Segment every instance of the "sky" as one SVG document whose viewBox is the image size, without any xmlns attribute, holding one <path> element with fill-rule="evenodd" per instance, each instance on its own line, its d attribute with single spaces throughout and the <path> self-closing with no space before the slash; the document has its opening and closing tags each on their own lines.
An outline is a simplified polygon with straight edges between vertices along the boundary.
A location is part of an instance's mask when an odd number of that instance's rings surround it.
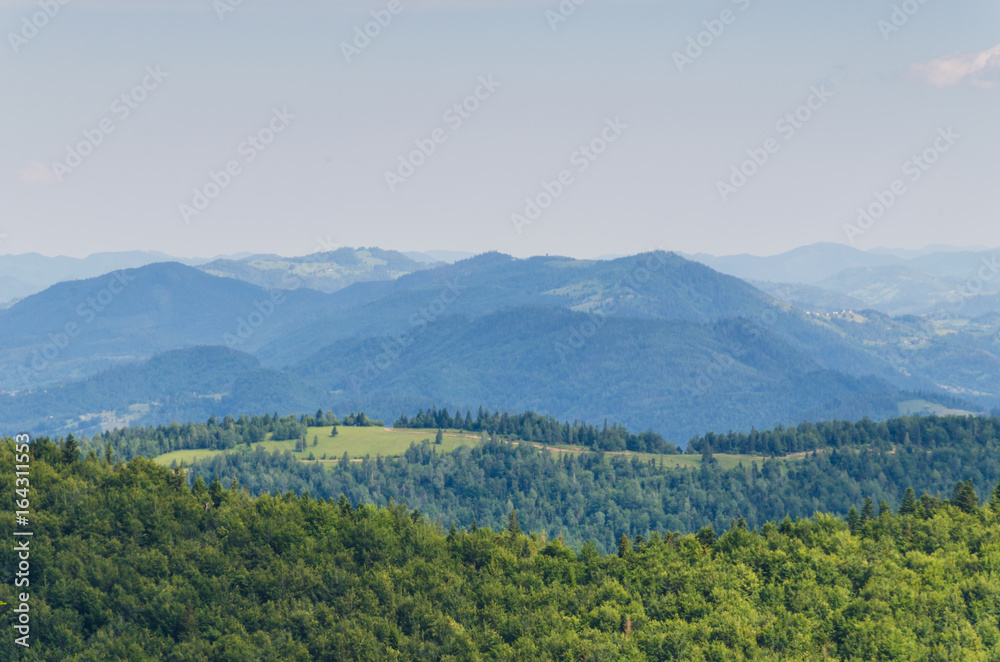
<svg viewBox="0 0 1000 662">
<path fill-rule="evenodd" d="M 303 255 L 339 246 L 589 257 L 664 249 L 692 253 L 769 255 L 819 241 L 913 249 L 932 244 L 1000 246 L 998 159 L 1000 152 L 1000 4 L 993 0 L 846 0 L 837 3 L 794 0 L 336 0 L 0 0 L 0 234 L 0 254 L 86 255 L 103 251 L 150 250 L 189 257 L 251 252 Z"/>
</svg>

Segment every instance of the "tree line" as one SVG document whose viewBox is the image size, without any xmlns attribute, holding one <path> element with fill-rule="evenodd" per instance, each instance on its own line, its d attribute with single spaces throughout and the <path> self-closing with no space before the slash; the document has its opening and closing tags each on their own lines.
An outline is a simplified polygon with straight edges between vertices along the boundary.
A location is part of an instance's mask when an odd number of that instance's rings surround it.
<svg viewBox="0 0 1000 662">
<path fill-rule="evenodd" d="M 866 418 L 858 422 L 828 421 L 785 427 L 780 425 L 771 430 L 750 432 L 708 433 L 691 439 L 687 449 L 688 453 L 717 453 L 762 455 L 774 457 L 826 448 L 863 447 L 890 449 L 897 446 L 943 447 L 1000 436 L 1000 417 L 966 416 L 906 416 L 877 422 Z"/>
<path fill-rule="evenodd" d="M 561 422 L 552 416 L 546 416 L 529 411 L 519 414 L 512 414 L 505 412 L 490 412 L 480 407 L 474 419 L 468 409 L 464 415 L 458 410 L 453 415 L 443 408 L 439 410 L 433 407 L 425 411 L 421 410 L 412 419 L 403 414 L 394 422 L 394 427 L 423 429 L 428 428 L 457 429 L 473 432 L 484 432 L 491 436 L 551 444 L 559 444 L 585 447 L 595 451 L 627 451 L 645 453 L 672 454 L 680 452 L 675 446 L 653 431 L 648 431 L 637 434 L 629 432 L 623 425 L 616 423 L 609 426 L 606 419 L 602 427 L 579 422 Z"/>
<path fill-rule="evenodd" d="M 226 416 L 220 420 L 213 415 L 204 423 L 172 423 L 168 425 L 128 427 L 96 434 L 91 438 L 81 437 L 79 443 L 87 449 L 106 450 L 125 460 L 140 457 L 151 458 L 178 450 L 230 450 L 242 445 L 249 447 L 269 439 L 274 441 L 305 440 L 308 428 L 336 426 L 383 427 L 385 421 L 368 418 L 364 412 L 351 413 L 340 419 L 331 412 L 320 409 L 313 415 L 308 414 L 281 416 L 277 414 Z"/>
</svg>

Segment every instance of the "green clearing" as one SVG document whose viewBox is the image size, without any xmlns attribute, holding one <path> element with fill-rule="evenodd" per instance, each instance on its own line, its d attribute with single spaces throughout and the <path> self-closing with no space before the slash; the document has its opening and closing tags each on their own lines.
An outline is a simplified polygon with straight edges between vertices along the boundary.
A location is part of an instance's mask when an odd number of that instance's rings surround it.
<svg viewBox="0 0 1000 662">
<path fill-rule="evenodd" d="M 297 453 L 305 458 L 311 453 L 319 460 L 326 454 L 328 460 L 340 459 L 345 452 L 352 458 L 381 455 L 386 457 L 403 455 L 411 444 L 427 439 L 433 444 L 437 430 L 401 429 L 392 429 L 372 427 L 347 427 L 339 426 L 337 437 L 330 437 L 332 427 L 309 428 L 307 435 L 307 447 L 304 453 Z M 445 430 L 442 444 L 434 447 L 439 451 L 451 452 L 460 447 L 476 445 L 480 437 L 474 434 L 455 430 Z M 284 450 L 294 451 L 295 440 L 287 441 L 268 441 L 261 444 L 267 451 Z M 313 446 L 314 439 L 317 445 Z"/>
<path fill-rule="evenodd" d="M 304 460 L 312 453 L 320 461 L 325 454 L 327 460 L 341 459 L 345 452 L 353 459 L 379 455 L 386 457 L 402 455 L 414 443 L 427 439 L 433 444 L 437 430 L 401 429 L 391 429 L 372 427 L 350 427 L 338 426 L 338 436 L 330 437 L 332 427 L 308 428 L 306 452 L 295 452 L 296 440 L 278 441 L 265 441 L 258 445 L 270 452 L 282 450 L 291 451 Z M 245 452 L 245 446 L 228 451 L 208 450 L 181 450 L 158 456 L 155 461 L 167 467 L 174 461 L 189 463 L 196 460 L 208 459 L 225 452 Z M 480 438 L 477 434 L 453 430 L 445 430 L 442 444 L 434 447 L 439 452 L 451 452 L 460 447 L 476 445 Z M 318 445 L 313 446 L 314 438 Z"/>
<path fill-rule="evenodd" d="M 194 449 L 192 450 L 180 450 L 158 456 L 153 460 L 157 463 L 169 467 L 175 461 L 179 464 L 183 461 L 186 465 L 196 461 L 210 459 L 217 455 L 225 453 L 227 451 L 215 450 L 204 450 Z"/>
<path fill-rule="evenodd" d="M 664 468 L 699 468 L 702 463 L 701 455 L 688 454 L 680 455 L 666 455 L 641 453 L 636 455 L 642 460 L 648 462 L 651 458 L 659 465 L 661 461 Z M 741 463 L 746 467 L 750 467 L 752 462 L 757 462 L 759 467 L 767 458 L 760 456 L 748 455 L 714 454 L 714 458 L 720 467 L 727 470 L 735 468 Z M 783 459 L 788 460 L 802 459 L 796 456 Z"/>
<path fill-rule="evenodd" d="M 609 456 L 622 455 L 628 457 L 636 456 L 642 461 L 647 462 L 651 459 L 667 468 L 696 468 L 701 466 L 701 455 L 673 454 L 674 455 L 643 453 L 621 452 L 605 452 Z M 754 461 L 761 463 L 767 458 L 759 456 L 747 455 L 715 454 L 714 457 L 722 468 L 727 469 L 735 468 L 742 462 L 744 466 L 748 466 Z M 584 453 L 592 453 L 589 449 L 577 446 L 553 445 L 545 445 L 535 442 L 530 443 L 538 449 L 544 448 L 558 455 L 569 453 L 575 454 Z M 785 459 L 800 459 L 799 455 Z"/>
<path fill-rule="evenodd" d="M 270 452 L 288 450 L 304 461 L 311 453 L 317 460 L 330 462 L 341 459 L 346 452 L 351 459 L 358 459 L 370 456 L 394 457 L 403 455 L 412 443 L 419 443 L 427 438 L 433 445 L 437 429 L 391 429 L 375 427 L 350 427 L 338 426 L 338 436 L 330 437 L 331 427 L 308 428 L 307 445 L 305 452 L 295 452 L 296 440 L 262 442 L 259 446 Z M 246 452 L 246 447 L 240 447 L 229 451 L 209 450 L 181 450 L 158 456 L 155 462 L 169 467 L 173 462 L 189 464 L 194 461 L 208 459 L 225 452 Z M 701 455 L 667 455 L 640 453 L 621 453 L 627 457 L 636 456 L 646 463 L 651 459 L 667 468 L 698 468 L 701 464 Z M 449 453 L 461 447 L 475 446 L 481 438 L 475 433 L 457 430 L 444 430 L 442 444 L 433 446 L 439 452 Z M 764 458 L 756 456 L 716 454 L 715 458 L 721 467 L 727 469 L 735 468 L 741 462 L 748 467 L 752 461 L 763 462 Z M 585 448 L 570 446 L 552 445 L 544 447 L 558 455 L 566 453 L 578 454 L 592 452 Z M 531 443 L 538 448 L 542 448 L 543 444 Z M 610 457 L 616 453 L 607 453 Z"/>
</svg>

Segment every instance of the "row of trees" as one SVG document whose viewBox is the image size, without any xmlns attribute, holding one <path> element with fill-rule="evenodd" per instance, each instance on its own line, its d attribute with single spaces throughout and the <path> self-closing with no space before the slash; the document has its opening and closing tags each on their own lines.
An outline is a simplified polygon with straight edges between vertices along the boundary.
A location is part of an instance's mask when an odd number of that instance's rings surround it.
<svg viewBox="0 0 1000 662">
<path fill-rule="evenodd" d="M 270 414 L 235 417 L 228 415 L 221 419 L 212 416 L 204 423 L 174 423 L 152 427 L 139 426 L 104 432 L 89 439 L 81 438 L 80 442 L 89 449 L 99 450 L 110 447 L 117 456 L 126 460 L 141 456 L 150 458 L 174 451 L 195 449 L 230 450 L 242 445 L 251 446 L 269 439 L 277 441 L 306 439 L 308 428 L 338 426 L 384 426 L 384 421 L 367 418 L 364 412 L 350 413 L 341 420 L 330 411 L 319 410 L 314 414 L 280 416 L 276 413 Z"/>
<path fill-rule="evenodd" d="M 778 426 L 768 431 L 730 432 L 726 434 L 710 433 L 691 439 L 687 449 L 689 453 L 719 453 L 763 455 L 772 457 L 821 449 L 851 447 L 868 447 L 888 450 L 898 446 L 944 447 L 1000 437 L 1000 418 L 976 416 L 908 416 L 876 422 L 866 418 L 858 422 L 828 421 L 814 424 L 806 422 L 796 426 Z"/>
<path fill-rule="evenodd" d="M 474 432 L 484 432 L 489 435 L 507 439 L 516 439 L 549 444 L 561 444 L 587 447 L 593 450 L 672 454 L 679 452 L 674 445 L 655 432 L 649 431 L 638 434 L 631 433 L 621 424 L 608 425 L 607 421 L 600 427 L 576 421 L 572 423 L 561 422 L 551 416 L 544 416 L 531 411 L 520 414 L 492 412 L 479 408 L 476 417 L 472 417 L 471 411 L 450 413 L 445 409 L 432 408 L 425 412 L 421 410 L 412 419 L 403 414 L 394 422 L 394 427 L 423 429 L 430 428 L 457 429 Z"/>
</svg>

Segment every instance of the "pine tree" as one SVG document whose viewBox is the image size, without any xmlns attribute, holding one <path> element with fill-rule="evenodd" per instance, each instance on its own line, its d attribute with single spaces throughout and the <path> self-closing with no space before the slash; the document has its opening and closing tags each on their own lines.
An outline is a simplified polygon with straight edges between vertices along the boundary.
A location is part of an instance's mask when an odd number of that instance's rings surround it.
<svg viewBox="0 0 1000 662">
<path fill-rule="evenodd" d="M 209 487 L 209 494 L 215 507 L 219 507 L 223 501 L 224 493 L 222 485 L 218 478 L 214 478 Z"/>
<path fill-rule="evenodd" d="M 618 554 L 620 558 L 624 558 L 631 550 L 631 543 L 626 534 L 622 534 L 619 540 L 618 550 Z M 714 540 L 714 532 L 713 534 L 713 542 Z"/>
<path fill-rule="evenodd" d="M 509 516 L 507 531 L 513 537 L 521 535 L 521 530 L 517 516 L 516 510 L 512 509 Z"/>
<path fill-rule="evenodd" d="M 917 501 L 915 494 L 915 492 L 912 487 L 908 487 L 905 491 L 901 504 L 898 511 L 900 515 L 911 515 L 915 513 Z"/>
<path fill-rule="evenodd" d="M 79 459 L 78 445 L 73 434 L 69 434 L 66 439 L 62 449 L 62 459 L 64 463 L 69 464 L 75 462 Z"/>
<path fill-rule="evenodd" d="M 866 497 L 864 505 L 861 514 L 861 525 L 873 519 L 875 515 L 873 502 L 870 497 Z"/>
<path fill-rule="evenodd" d="M 964 512 L 971 514 L 977 510 L 979 504 L 979 500 L 974 488 L 971 479 L 964 482 L 958 482 L 954 489 L 952 497 L 952 504 Z"/>
<path fill-rule="evenodd" d="M 990 506 L 994 513 L 1000 514 L 1000 484 L 999 482 L 994 490 L 990 500 Z"/>
<path fill-rule="evenodd" d="M 443 443 L 443 430 L 439 428 L 436 434 L 434 444 L 439 445 Z"/>
<path fill-rule="evenodd" d="M 859 530 L 861 526 L 861 520 L 855 507 L 853 505 L 848 512 L 848 526 L 849 530 L 852 534 L 856 534 Z"/>
</svg>

